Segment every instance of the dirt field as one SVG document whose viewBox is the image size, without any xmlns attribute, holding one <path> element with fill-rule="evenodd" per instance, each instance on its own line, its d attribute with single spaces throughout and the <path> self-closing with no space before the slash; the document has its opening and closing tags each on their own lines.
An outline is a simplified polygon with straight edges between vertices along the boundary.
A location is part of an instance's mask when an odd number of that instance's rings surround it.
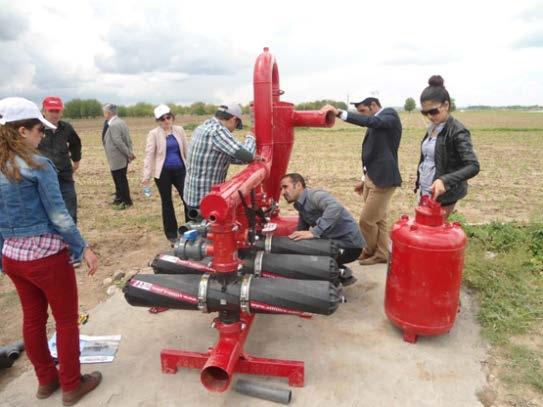
<svg viewBox="0 0 543 407">
<path fill-rule="evenodd" d="M 101 120 L 72 121 L 82 138 L 83 144 L 83 159 L 76 178 L 79 206 L 80 229 L 100 258 L 100 269 L 94 277 L 88 278 L 81 267 L 78 277 L 80 293 L 80 309 L 84 311 L 92 308 L 106 296 L 102 281 L 117 271 L 130 272 L 144 268 L 146 264 L 158 251 L 167 247 L 167 242 L 162 232 L 159 198 L 155 187 L 151 198 L 145 198 L 140 186 L 145 138 L 148 131 L 155 126 L 154 120 L 150 119 L 127 119 L 135 146 L 136 160 L 129 168 L 129 178 L 134 207 L 124 211 L 116 211 L 109 203 L 112 199 L 113 185 L 101 143 Z M 523 222 L 543 219 L 543 197 L 541 156 L 543 152 L 543 113 L 496 111 L 479 112 L 459 112 L 455 114 L 472 132 L 472 137 L 481 165 L 481 172 L 470 184 L 469 194 L 456 208 L 470 223 L 481 223 L 497 219 Z M 321 187 L 332 192 L 357 216 L 360 206 L 358 196 L 352 192 L 352 186 L 360 177 L 360 147 L 365 130 L 340 122 L 334 129 L 299 129 L 296 134 L 296 140 L 289 170 L 306 174 L 310 187 Z M 424 123 L 419 113 L 402 114 L 404 130 L 400 151 L 400 164 L 404 185 L 395 195 L 390 222 L 403 213 L 411 213 L 416 200 L 412 192 L 418 159 L 420 141 L 424 133 Z M 17 296 L 9 279 L 4 276 L 0 278 L 0 345 L 20 338 L 22 320 Z M 29 367 L 19 360 L 14 368 L 0 371 L 0 391 L 6 386 L 10 379 Z M 204 117 L 182 117 L 177 119 L 181 124 L 202 122 Z M 178 214 L 182 221 L 181 209 Z"/>
</svg>

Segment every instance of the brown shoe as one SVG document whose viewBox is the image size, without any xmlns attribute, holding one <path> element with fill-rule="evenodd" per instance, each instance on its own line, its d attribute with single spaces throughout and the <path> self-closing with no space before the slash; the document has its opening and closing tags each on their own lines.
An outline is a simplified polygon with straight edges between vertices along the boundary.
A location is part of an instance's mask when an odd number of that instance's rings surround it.
<svg viewBox="0 0 543 407">
<path fill-rule="evenodd" d="M 361 260 L 359 260 L 359 264 L 362 265 L 372 265 L 382 263 L 387 263 L 387 259 L 374 256 Z"/>
<path fill-rule="evenodd" d="M 358 258 L 358 260 L 364 260 L 369 258 L 373 256 L 369 254 L 364 250 L 366 249 L 364 249 L 361 254 Z"/>
<path fill-rule="evenodd" d="M 55 391 L 59 389 L 60 385 L 58 378 L 55 382 L 45 385 L 39 385 L 36 395 L 37 399 L 44 399 L 50 397 Z"/>
<path fill-rule="evenodd" d="M 64 406 L 71 406 L 77 403 L 80 399 L 93 390 L 100 384 L 102 379 L 102 375 L 99 371 L 95 371 L 90 374 L 86 374 L 81 376 L 81 381 L 79 386 L 74 390 L 66 392 L 63 392 L 62 401 Z"/>
</svg>

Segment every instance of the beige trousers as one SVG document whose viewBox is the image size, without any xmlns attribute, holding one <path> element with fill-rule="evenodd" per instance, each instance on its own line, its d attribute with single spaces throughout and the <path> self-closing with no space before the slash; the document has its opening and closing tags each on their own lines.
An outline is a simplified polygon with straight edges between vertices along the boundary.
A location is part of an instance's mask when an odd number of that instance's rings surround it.
<svg viewBox="0 0 543 407">
<path fill-rule="evenodd" d="M 362 233 L 367 245 L 364 249 L 363 255 L 366 257 L 374 256 L 381 259 L 388 259 L 388 248 L 389 232 L 387 222 L 387 215 L 389 204 L 396 188 L 397 187 L 381 188 L 376 186 L 366 174 L 362 198 L 364 205 L 359 218 L 359 225 Z"/>
</svg>

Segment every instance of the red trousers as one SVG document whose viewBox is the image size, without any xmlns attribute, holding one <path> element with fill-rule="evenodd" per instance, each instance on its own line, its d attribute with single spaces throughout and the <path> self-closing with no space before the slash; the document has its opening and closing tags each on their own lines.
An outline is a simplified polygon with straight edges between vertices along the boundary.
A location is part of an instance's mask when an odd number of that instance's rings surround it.
<svg viewBox="0 0 543 407">
<path fill-rule="evenodd" d="M 3 270 L 12 280 L 17 290 L 23 310 L 23 337 L 27 354 L 34 367 L 40 385 L 50 384 L 59 380 L 63 391 L 70 391 L 78 387 L 80 380 L 78 310 L 78 299 L 75 272 L 69 261 L 67 250 L 63 250 L 57 254 L 42 259 L 31 261 L 15 261 L 2 255 Z M 49 304 L 56 324 L 59 370 L 56 369 L 55 364 L 49 350 L 46 332 L 46 324 L 48 317 L 48 306 Z"/>
</svg>

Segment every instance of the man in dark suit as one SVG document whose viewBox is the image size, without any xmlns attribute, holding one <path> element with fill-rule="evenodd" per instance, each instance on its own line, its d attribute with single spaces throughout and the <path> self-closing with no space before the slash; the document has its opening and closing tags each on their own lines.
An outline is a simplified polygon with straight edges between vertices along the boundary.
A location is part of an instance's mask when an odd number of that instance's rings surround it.
<svg viewBox="0 0 543 407">
<path fill-rule="evenodd" d="M 360 258 L 360 264 L 367 265 L 387 262 L 388 254 L 388 240 L 389 232 L 387 224 L 387 217 L 388 207 L 396 187 L 401 185 L 401 177 L 398 164 L 398 150 L 400 143 L 402 131 L 402 125 L 398 114 L 393 108 L 382 108 L 378 98 L 369 97 L 361 101 L 352 103 L 359 113 L 341 110 L 329 105 L 323 107 L 322 111 L 333 111 L 336 116 L 349 123 L 368 128 L 365 135 L 362 146 L 362 163 L 363 173 L 362 180 L 355 185 L 355 191 L 362 196 L 364 205 L 360 215 L 359 225 L 367 244 Z"/>
</svg>

